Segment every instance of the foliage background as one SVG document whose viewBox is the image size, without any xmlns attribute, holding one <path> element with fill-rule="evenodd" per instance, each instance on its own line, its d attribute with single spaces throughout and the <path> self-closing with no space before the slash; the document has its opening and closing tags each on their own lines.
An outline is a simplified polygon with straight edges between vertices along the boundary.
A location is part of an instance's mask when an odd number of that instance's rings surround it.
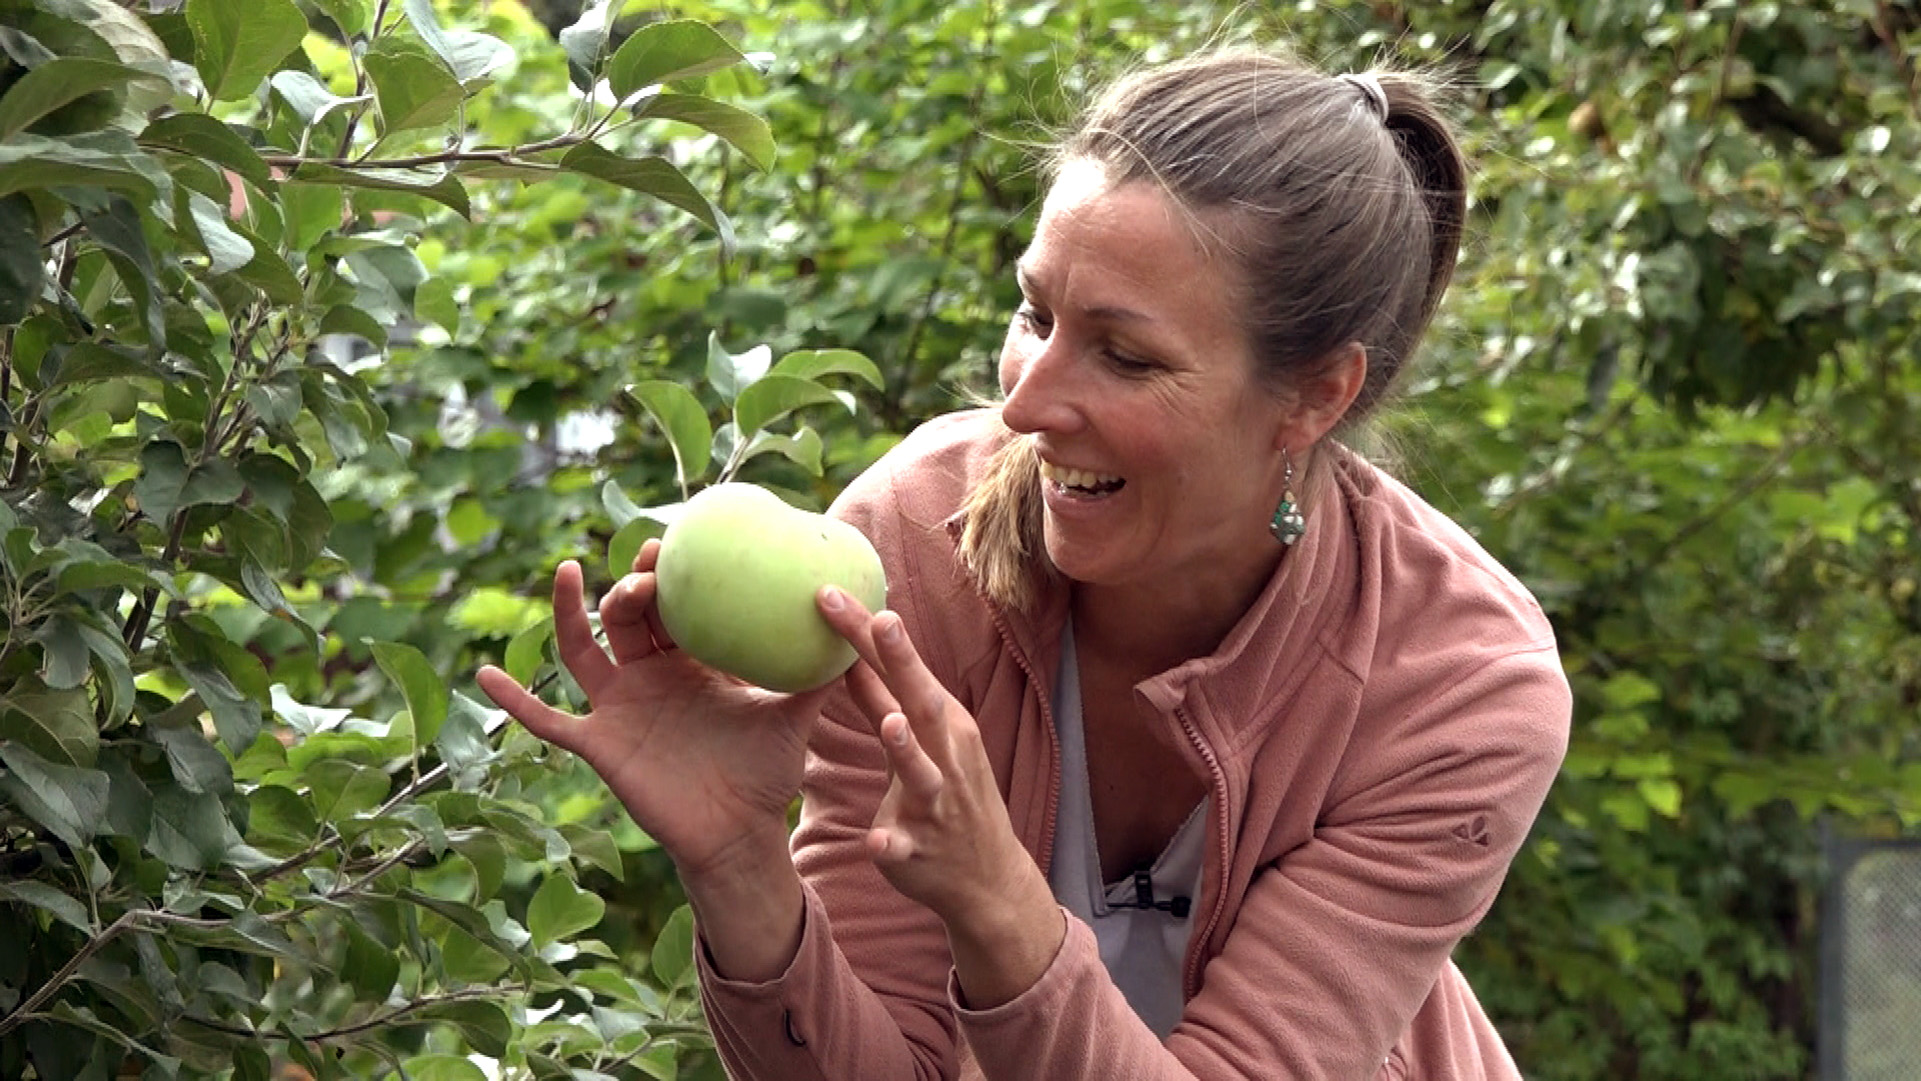
<svg viewBox="0 0 1921 1081">
<path fill-rule="evenodd" d="M 1040 186 L 1030 151 L 1087 87 L 1122 67 L 1218 40 L 1287 40 L 1333 71 L 1395 60 L 1445 72 L 1477 163 L 1469 252 L 1425 359 L 1381 433 L 1409 480 L 1529 582 L 1555 621 L 1578 702 L 1569 763 L 1495 910 L 1458 956 L 1531 1078 L 1793 1078 L 1813 1075 L 1822 830 L 1891 836 L 1921 821 L 1921 608 L 1917 572 L 1921 180 L 1921 5 L 1900 0 L 1461 0 L 1169 5 L 1130 0 L 628 4 L 614 36 L 667 15 L 707 21 L 744 49 L 771 53 L 758 76 L 738 65 L 687 85 L 764 117 L 781 150 L 769 169 L 692 128 L 651 135 L 731 220 L 734 244 L 681 211 L 576 174 L 524 185 L 470 181 L 471 218 L 417 200 L 396 220 L 370 202 L 340 233 L 397 237 L 422 271 L 384 349 L 352 360 L 371 434 L 400 435 L 392 450 L 324 458 L 312 481 L 330 509 L 323 564 L 281 576 L 289 607 L 318 636 L 179 566 L 169 619 L 200 613 L 259 663 L 254 702 L 268 730 L 298 734 L 310 708 L 347 710 L 382 739 L 413 702 L 366 641 L 411 646 L 436 684 L 462 690 L 479 663 L 540 648 L 540 602 L 557 559 L 584 555 L 603 586 L 607 545 L 639 518 L 604 483 L 649 506 L 678 499 L 669 441 L 623 387 L 658 379 L 694 385 L 717 421 L 729 412 L 722 385 L 757 364 L 749 350 L 858 349 L 881 374 L 852 413 L 830 403 L 799 414 L 821 453 L 758 457 L 748 473 L 818 505 L 902 432 L 988 382 Z M 432 888 L 483 916 L 460 933 L 507 944 L 532 899 L 556 878 L 605 901 L 599 921 L 557 934 L 556 979 L 445 967 L 454 932 L 428 922 L 420 982 L 374 991 L 344 920 L 301 916 L 312 933 L 265 947 L 240 932 L 241 916 L 300 907 L 288 897 L 250 899 L 175 868 L 137 887 L 177 916 L 221 923 L 220 959 L 270 1011 L 219 1015 L 295 1033 L 334 1032 L 401 1007 L 405 993 L 475 994 L 496 1012 L 270 1047 L 320 1073 L 408 1061 L 411 1076 L 463 1076 L 460 1057 L 477 1050 L 519 1072 L 546 1069 L 518 1047 L 611 1075 L 713 1071 L 689 1020 L 671 869 L 579 770 L 495 731 L 473 790 L 529 832 L 495 860 L 455 846 L 383 869 L 367 885 L 398 921 Z M 194 1035 L 162 992 L 205 964 L 186 922 L 159 920 L 101 956 L 122 966 L 77 980 L 6 1044 L 8 1055 L 109 1047 L 103 1027 L 137 1035 L 132 1059 L 192 1073 Z M 493 145 L 546 139 L 579 107 L 553 34 L 575 23 L 578 7 L 495 3 L 444 17 L 512 44 L 518 63 L 449 122 Z M 10 1010 L 103 923 L 18 883 L 38 883 L 78 902 L 124 904 L 7 789 L 9 903 L 36 931 L 0 968 Z M 9 612 L 10 678 L 42 680 L 55 651 L 17 603 Z M 366 873 L 423 836 L 390 822 L 340 859 Z M 179 720 L 185 686 L 154 679 L 135 714 L 156 732 Z M 304 56 L 344 94 L 353 68 L 334 37 L 309 35 Z M 280 786 L 312 803 L 311 785 L 272 785 L 228 745 L 238 803 Z M 1913 1018 L 1921 991 L 1892 986 L 1860 1008 Z M 84 663 L 91 711 L 112 692 L 98 666 Z M 151 426 L 116 436 L 131 461 L 156 437 Z M 27 383 L 8 387 L 9 426 L 27 411 Z M 361 765 L 438 761 L 366 749 Z M 1921 1048 L 1887 1047 L 1886 1062 L 1921 1062 Z M 106 430 L 69 442 L 97 453 Z M 30 501 L 14 472 L 8 507 Z"/>
</svg>

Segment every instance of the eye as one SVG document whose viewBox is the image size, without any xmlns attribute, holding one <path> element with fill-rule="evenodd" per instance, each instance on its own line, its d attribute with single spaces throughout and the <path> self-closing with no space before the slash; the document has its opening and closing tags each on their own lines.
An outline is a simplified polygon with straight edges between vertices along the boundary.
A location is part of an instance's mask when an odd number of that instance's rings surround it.
<svg viewBox="0 0 1921 1081">
<path fill-rule="evenodd" d="M 1053 327 L 1053 319 L 1030 304 L 1023 304 L 1016 311 L 1015 318 L 1026 330 L 1044 339 L 1050 334 Z"/>
<path fill-rule="evenodd" d="M 1159 366 L 1152 361 L 1139 358 L 1108 348 L 1103 351 L 1103 355 L 1111 367 L 1118 373 L 1125 376 L 1141 376 L 1150 373 Z"/>
</svg>

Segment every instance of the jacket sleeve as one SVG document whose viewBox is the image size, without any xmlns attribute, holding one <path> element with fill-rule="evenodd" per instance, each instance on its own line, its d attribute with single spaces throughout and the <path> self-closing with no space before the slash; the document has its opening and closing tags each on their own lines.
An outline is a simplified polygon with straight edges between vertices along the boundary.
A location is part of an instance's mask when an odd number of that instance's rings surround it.
<svg viewBox="0 0 1921 1081">
<path fill-rule="evenodd" d="M 1128 1077 L 1161 1081 L 1363 1081 L 1383 1075 L 1390 1052 L 1421 1063 L 1421 1077 L 1480 1079 L 1482 1050 L 1462 1023 L 1412 1024 L 1425 1003 L 1448 1007 L 1449 953 L 1487 911 L 1549 788 L 1564 750 L 1572 702 L 1552 644 L 1496 658 L 1442 690 L 1391 730 L 1393 746 L 1371 756 L 1367 773 L 1325 811 L 1312 839 L 1273 861 L 1254 876 L 1221 950 L 1165 1047 L 1137 1020 L 1103 973 L 1091 931 L 1075 921 L 1057 962 L 1028 993 L 990 1012 L 958 1011 L 961 1031 L 990 1080 Z"/>
<path fill-rule="evenodd" d="M 799 822 L 790 844 L 807 899 L 802 945 L 789 970 L 768 984 L 746 984 L 722 978 L 710 968 L 704 947 L 697 951 L 706 1016 L 729 1075 L 739 1081 L 859 1081 L 870 1078 L 952 1079 L 958 1073 L 958 1037 L 945 983 L 953 962 L 939 918 L 892 889 L 861 847 L 890 779 L 877 736 L 843 689 L 831 697 L 810 739 Z M 952 667 L 919 599 L 921 570 L 913 561 L 924 539 L 903 539 L 903 531 L 930 527 L 904 524 L 893 489 L 896 472 L 885 460 L 850 486 L 833 511 L 866 533 L 884 560 L 889 600 L 932 669 L 952 687 Z"/>
</svg>

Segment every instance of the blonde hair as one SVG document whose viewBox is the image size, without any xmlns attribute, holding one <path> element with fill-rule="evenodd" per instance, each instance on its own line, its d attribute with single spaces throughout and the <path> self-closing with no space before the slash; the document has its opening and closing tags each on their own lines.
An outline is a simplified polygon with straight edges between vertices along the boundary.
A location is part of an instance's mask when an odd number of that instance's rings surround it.
<svg viewBox="0 0 1921 1081">
<path fill-rule="evenodd" d="M 1418 345 L 1451 279 L 1465 221 L 1467 164 L 1426 78 L 1410 72 L 1380 71 L 1361 79 L 1325 75 L 1281 51 L 1236 47 L 1215 50 L 1122 77 L 1094 100 L 1047 162 L 1050 178 L 1069 162 L 1092 160 L 1104 167 L 1110 184 L 1153 183 L 1185 213 L 1203 243 L 1221 258 L 1239 290 L 1248 341 L 1261 379 L 1277 392 L 1316 374 L 1350 342 L 1360 342 L 1368 359 L 1365 383 L 1341 425 L 1347 427 L 1380 407 Z M 1029 439 L 1009 434 L 965 505 L 961 558 L 989 596 L 1007 608 L 1025 609 L 1054 570 L 1044 552 L 1037 456 Z"/>
</svg>

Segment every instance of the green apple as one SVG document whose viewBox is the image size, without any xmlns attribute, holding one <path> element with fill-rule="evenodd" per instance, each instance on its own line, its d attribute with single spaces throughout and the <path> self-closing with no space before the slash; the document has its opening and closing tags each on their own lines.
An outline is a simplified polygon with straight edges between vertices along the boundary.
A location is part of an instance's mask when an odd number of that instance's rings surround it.
<svg viewBox="0 0 1921 1081">
<path fill-rule="evenodd" d="M 820 615 L 814 597 L 824 584 L 838 585 L 874 612 L 886 603 L 883 564 L 868 540 L 850 524 L 795 508 L 753 484 L 730 482 L 709 487 L 693 496 L 666 530 L 656 564 L 658 606 L 663 625 L 680 647 L 704 664 L 770 690 L 793 693 L 818 687 L 843 674 L 857 658 L 854 650 Z"/>
</svg>

